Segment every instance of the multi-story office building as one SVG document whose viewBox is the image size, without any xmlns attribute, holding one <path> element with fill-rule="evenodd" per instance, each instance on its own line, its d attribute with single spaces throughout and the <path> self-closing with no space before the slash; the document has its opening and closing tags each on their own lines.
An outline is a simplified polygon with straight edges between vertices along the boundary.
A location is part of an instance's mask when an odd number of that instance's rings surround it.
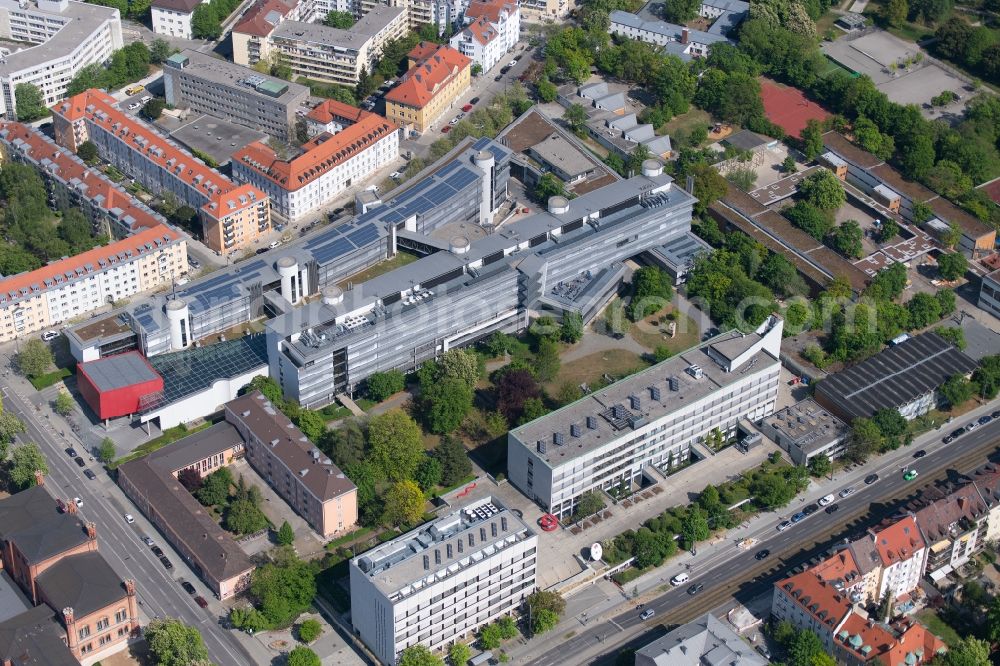
<svg viewBox="0 0 1000 666">
<path fill-rule="evenodd" d="M 463 640 L 485 624 L 516 611 L 535 589 L 538 536 L 520 518 L 493 498 L 486 498 L 470 504 L 350 560 L 350 579 L 352 623 L 357 633 L 383 664 L 394 666 L 400 652 L 413 645 L 423 645 L 433 650 L 444 649 L 450 643 Z"/>
<path fill-rule="evenodd" d="M 0 0 L 0 38 L 33 45 L 22 49 L 8 46 L 4 47 L 5 54 L 0 59 L 0 113 L 16 120 L 16 86 L 21 83 L 31 83 L 40 89 L 47 106 L 54 104 L 65 96 L 68 84 L 80 70 L 92 64 L 101 64 L 123 45 L 120 16 L 117 9 L 67 0 Z"/>
<path fill-rule="evenodd" d="M 760 431 L 787 452 L 794 463 L 798 465 L 808 465 L 813 458 L 822 455 L 831 460 L 838 458 L 845 453 L 851 430 L 849 426 L 810 398 L 797 403 L 786 407 L 759 422 Z"/>
<path fill-rule="evenodd" d="M 294 136 L 297 110 L 302 106 L 309 94 L 309 89 L 302 85 L 261 74 L 253 70 L 192 50 L 186 50 L 167 58 L 163 71 L 166 103 L 174 107 L 190 109 L 261 131 L 284 142 L 289 142 Z"/>
<path fill-rule="evenodd" d="M 508 436 L 508 478 L 526 495 L 557 516 L 569 516 L 582 494 L 593 489 L 607 489 L 640 480 L 647 465 L 665 469 L 690 459 L 690 445 L 717 429 L 728 437 L 734 436 L 740 419 L 758 420 L 774 412 L 780 378 L 779 352 L 783 322 L 772 316 L 755 333 L 744 335 L 738 332 L 699 346 L 591 394 L 552 413 L 511 430 Z"/>
<path fill-rule="evenodd" d="M 397 127 L 376 114 L 356 110 L 356 121 L 347 122 L 348 111 L 335 112 L 337 119 L 331 118 L 331 125 L 343 120 L 347 125 L 335 133 L 322 132 L 301 146 L 301 153 L 290 159 L 281 159 L 269 145 L 262 142 L 251 143 L 233 155 L 232 166 L 234 179 L 256 186 L 270 197 L 272 211 L 289 221 L 294 222 L 328 204 L 350 187 L 361 183 L 373 173 L 396 160 L 399 155 L 399 132 Z M 322 106 L 324 113 L 330 113 L 332 99 Z"/>
<path fill-rule="evenodd" d="M 95 144 L 101 157 L 154 192 L 171 191 L 181 203 L 199 211 L 206 245 L 218 253 L 230 253 L 250 245 L 270 229 L 270 206 L 266 195 L 256 188 L 246 185 L 237 185 L 184 150 L 146 124 L 118 110 L 114 99 L 100 91 L 92 89 L 63 101 L 53 108 L 53 123 L 56 140 L 59 144 L 74 151 L 86 140 Z"/>
<path fill-rule="evenodd" d="M 199 5 L 208 2 L 208 0 L 152 0 L 151 9 L 152 28 L 155 33 L 189 40 L 193 38 L 191 22 L 194 12 Z"/>
<path fill-rule="evenodd" d="M 358 519 L 357 488 L 331 460 L 312 445 L 299 429 L 264 396 L 258 390 L 226 403 L 225 418 L 240 434 L 245 444 L 246 458 L 254 468 L 296 512 L 300 514 L 321 537 L 327 540 L 354 528 Z"/>
<path fill-rule="evenodd" d="M 401 127 L 423 133 L 468 89 L 471 81 L 471 59 L 451 47 L 422 43 L 409 52 L 410 68 L 395 87 L 385 95 L 387 118 Z"/>
</svg>

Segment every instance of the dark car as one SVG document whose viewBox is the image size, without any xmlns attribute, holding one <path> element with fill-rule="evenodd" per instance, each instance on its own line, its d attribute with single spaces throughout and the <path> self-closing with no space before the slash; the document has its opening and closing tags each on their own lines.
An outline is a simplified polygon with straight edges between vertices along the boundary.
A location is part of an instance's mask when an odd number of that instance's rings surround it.
<svg viewBox="0 0 1000 666">
<path fill-rule="evenodd" d="M 65 452 L 69 457 L 74 458 L 78 456 L 78 454 L 74 448 L 70 447 L 66 449 L 65 448 Z"/>
<path fill-rule="evenodd" d="M 96 479 L 96 475 L 93 471 L 89 469 L 85 469 L 84 474 L 87 478 L 91 480 L 95 480 Z"/>
<path fill-rule="evenodd" d="M 194 599 L 198 606 L 202 608 L 206 608 L 208 604 L 208 602 L 201 596 L 196 596 L 195 599 Z"/>
<path fill-rule="evenodd" d="M 762 549 L 755 554 L 755 559 L 762 560 L 766 558 L 770 555 L 770 551 L 767 549 Z"/>
<path fill-rule="evenodd" d="M 818 504 L 813 504 L 806 506 L 803 510 L 803 512 L 806 516 L 811 515 L 816 512 L 819 508 Z"/>
<path fill-rule="evenodd" d="M 771 655 L 766 645 L 762 644 L 756 647 L 756 651 L 767 660 L 771 660 Z"/>
<path fill-rule="evenodd" d="M 992 416 L 990 415 L 984 415 L 977 421 L 981 425 L 985 425 L 992 421 Z"/>
<path fill-rule="evenodd" d="M 791 518 L 791 523 L 795 523 L 799 522 L 803 520 L 807 517 L 807 514 L 803 512 L 795 513 Z"/>
<path fill-rule="evenodd" d="M 927 455 L 927 452 L 923 449 L 916 451 L 913 455 L 914 458 L 921 458 Z"/>
<path fill-rule="evenodd" d="M 954 436 L 950 435 L 946 435 L 942 440 L 943 444 L 948 444 L 954 440 Z"/>
<path fill-rule="evenodd" d="M 169 570 L 173 568 L 173 566 L 169 559 L 165 556 L 161 556 L 159 559 L 164 567 Z"/>
<path fill-rule="evenodd" d="M 82 457 L 78 456 L 74 458 L 75 463 L 81 468 L 86 466 L 86 463 Z"/>
<path fill-rule="evenodd" d="M 503 77 L 502 73 L 501 75 L 497 75 L 494 79 L 496 81 L 501 81 Z"/>
<path fill-rule="evenodd" d="M 870 485 L 876 483 L 879 479 L 878 473 L 874 473 L 865 477 L 864 481 L 866 485 Z"/>
<path fill-rule="evenodd" d="M 992 412 L 990 416 L 994 419 L 1000 419 L 1000 410 L 995 410 L 997 411 Z"/>
<path fill-rule="evenodd" d="M 195 595 L 196 591 L 195 587 L 189 582 L 183 580 L 181 583 L 182 588 L 190 595 Z"/>
<path fill-rule="evenodd" d="M 950 435 L 954 438 L 960 437 L 961 435 L 965 434 L 966 430 L 964 427 L 954 430 Z"/>
<path fill-rule="evenodd" d="M 468 102 L 471 104 L 477 104 L 480 100 L 480 98 L 478 97 L 474 97 Z"/>
<path fill-rule="evenodd" d="M 831 504 L 825 508 L 825 512 L 828 514 L 832 514 L 839 510 L 839 505 L 835 503 Z"/>
<path fill-rule="evenodd" d="M 258 255 L 260 255 L 267 252 L 269 248 L 258 248 L 255 253 Z"/>
<path fill-rule="evenodd" d="M 700 583 L 696 583 L 687 588 L 687 594 L 692 596 L 697 594 L 704 589 L 704 585 Z"/>
<path fill-rule="evenodd" d="M 163 552 L 161 548 L 155 545 L 151 546 L 151 550 L 157 558 L 158 557 L 163 557 Z"/>
</svg>

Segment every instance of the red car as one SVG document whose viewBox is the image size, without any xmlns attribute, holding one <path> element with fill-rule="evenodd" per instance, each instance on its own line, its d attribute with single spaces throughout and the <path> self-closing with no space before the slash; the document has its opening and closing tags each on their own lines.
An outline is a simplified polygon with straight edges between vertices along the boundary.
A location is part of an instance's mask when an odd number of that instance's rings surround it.
<svg viewBox="0 0 1000 666">
<path fill-rule="evenodd" d="M 468 112 L 472 110 L 473 106 L 470 102 L 469 104 L 464 105 L 461 110 L 464 112 Z"/>
<path fill-rule="evenodd" d="M 441 129 L 442 133 L 446 134 L 451 131 L 452 127 L 451 125 L 446 125 Z"/>
<path fill-rule="evenodd" d="M 198 606 L 202 608 L 206 608 L 208 604 L 208 602 L 201 596 L 196 596 L 195 599 L 194 599 Z"/>
</svg>

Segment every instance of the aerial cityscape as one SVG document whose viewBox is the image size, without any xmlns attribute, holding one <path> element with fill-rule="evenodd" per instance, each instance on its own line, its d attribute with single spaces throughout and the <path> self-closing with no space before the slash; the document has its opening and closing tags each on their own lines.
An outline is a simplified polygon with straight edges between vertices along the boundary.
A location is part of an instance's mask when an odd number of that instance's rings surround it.
<svg viewBox="0 0 1000 666">
<path fill-rule="evenodd" d="M 0 0 L 0 666 L 995 666 L 1000 660 L 1000 3 L 962 0 Z"/>
</svg>

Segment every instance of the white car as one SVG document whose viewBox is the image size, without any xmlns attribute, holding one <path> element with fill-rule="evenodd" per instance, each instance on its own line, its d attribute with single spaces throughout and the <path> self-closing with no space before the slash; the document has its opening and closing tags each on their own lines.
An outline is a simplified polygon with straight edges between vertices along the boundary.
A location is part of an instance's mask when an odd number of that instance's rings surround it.
<svg viewBox="0 0 1000 666">
<path fill-rule="evenodd" d="M 144 104 L 152 100 L 154 98 L 153 97 L 149 95 L 144 95 L 140 100 L 140 104 Z"/>
<path fill-rule="evenodd" d="M 41 339 L 46 342 L 54 340 L 59 337 L 59 332 L 52 330 L 44 332 L 41 336 Z"/>
<path fill-rule="evenodd" d="M 128 109 L 133 111 L 139 109 L 141 105 L 140 103 L 136 102 L 135 102 L 128 105 Z"/>
<path fill-rule="evenodd" d="M 134 518 L 131 514 L 127 513 L 123 515 L 126 522 L 126 523 L 131 524 L 135 522 Z"/>
<path fill-rule="evenodd" d="M 793 526 L 793 521 L 787 520 L 780 523 L 777 527 L 777 531 L 785 531 Z"/>
<path fill-rule="evenodd" d="M 460 121 L 460 117 L 457 116 L 451 120 L 449 124 L 451 125 L 455 125 Z"/>
<path fill-rule="evenodd" d="M 508 67 L 510 68 L 516 65 L 517 61 L 518 60 L 514 59 L 509 62 L 507 66 Z"/>
<path fill-rule="evenodd" d="M 397 180 L 401 178 L 402 177 L 402 173 L 397 171 L 395 172 L 391 173 L 390 178 Z"/>
<path fill-rule="evenodd" d="M 272 249 L 276 248 L 280 245 L 280 241 L 273 241 L 269 244 L 269 248 Z"/>
<path fill-rule="evenodd" d="M 835 495 L 831 493 L 823 497 L 818 500 L 818 504 L 821 506 L 826 506 L 832 503 L 835 499 Z"/>
<path fill-rule="evenodd" d="M 83 500 L 79 497 L 74 497 L 74 499 L 73 500 L 77 507 L 82 507 L 83 505 Z"/>
<path fill-rule="evenodd" d="M 683 572 L 671 578 L 671 585 L 676 586 L 681 585 L 689 581 L 690 577 L 688 573 L 683 573 Z"/>
</svg>

